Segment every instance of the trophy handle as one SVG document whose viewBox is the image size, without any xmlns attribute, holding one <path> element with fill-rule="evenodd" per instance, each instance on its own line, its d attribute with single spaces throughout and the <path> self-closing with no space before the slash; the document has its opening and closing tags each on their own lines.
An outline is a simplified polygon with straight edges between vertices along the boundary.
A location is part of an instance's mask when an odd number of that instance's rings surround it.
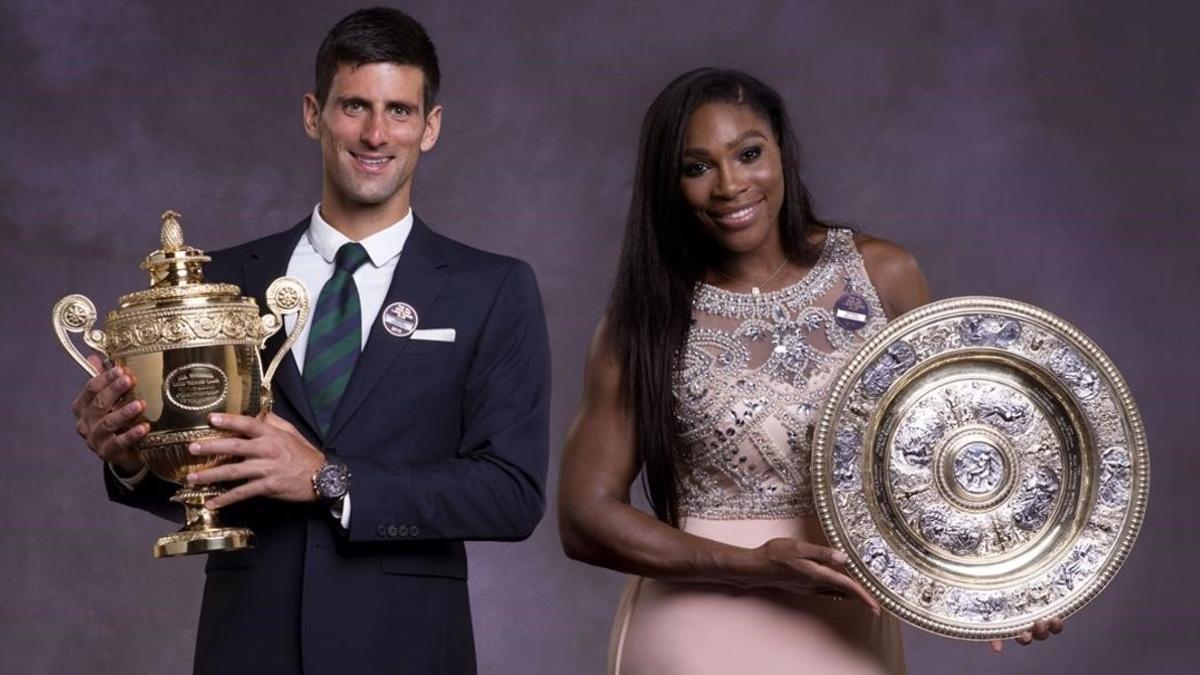
<svg viewBox="0 0 1200 675">
<path fill-rule="evenodd" d="M 103 331 L 93 327 L 97 317 L 97 312 L 93 303 L 86 296 L 79 294 L 72 294 L 61 299 L 52 309 L 52 324 L 59 340 L 70 356 L 92 377 L 101 373 L 81 353 L 67 333 L 83 333 L 84 342 L 93 349 L 108 357 L 105 349 L 107 337 Z"/>
<path fill-rule="evenodd" d="M 268 288 L 265 295 L 267 306 L 272 313 L 263 315 L 261 319 L 264 331 L 260 348 L 265 345 L 265 341 L 283 326 L 283 315 L 298 314 L 295 325 L 282 346 L 270 363 L 262 379 L 265 400 L 270 400 L 271 381 L 280 363 L 292 347 L 308 320 L 310 313 L 310 298 L 306 287 L 300 280 L 293 277 L 282 277 L 275 280 Z"/>
</svg>

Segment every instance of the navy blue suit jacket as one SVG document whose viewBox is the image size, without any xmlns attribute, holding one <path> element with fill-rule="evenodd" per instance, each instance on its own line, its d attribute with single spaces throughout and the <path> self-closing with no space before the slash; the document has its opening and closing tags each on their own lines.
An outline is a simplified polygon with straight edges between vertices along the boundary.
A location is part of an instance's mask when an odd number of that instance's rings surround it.
<svg viewBox="0 0 1200 675">
<path fill-rule="evenodd" d="M 258 536 L 254 549 L 210 555 L 194 663 L 198 673 L 472 673 L 475 669 L 464 540 L 520 540 L 530 535 L 544 512 L 548 443 L 550 351 L 535 274 L 525 262 L 473 249 L 435 233 L 415 218 L 383 306 L 400 301 L 416 308 L 420 328 L 454 328 L 454 343 L 395 338 L 376 320 L 326 436 L 319 433 L 296 362 L 287 354 L 274 379 L 274 412 L 296 426 L 310 442 L 350 466 L 351 526 L 344 531 L 324 506 L 255 499 L 221 510 L 225 523 L 250 526 Z M 214 253 L 205 270 L 207 281 L 235 283 L 264 307 L 263 295 L 271 280 L 285 275 L 291 254 L 308 226 L 308 218 L 284 232 Z M 176 487 L 151 476 L 131 492 L 105 474 L 111 499 L 179 520 L 182 508 L 166 501 Z M 283 330 L 269 340 L 263 355 L 264 368 L 283 343 Z"/>
</svg>

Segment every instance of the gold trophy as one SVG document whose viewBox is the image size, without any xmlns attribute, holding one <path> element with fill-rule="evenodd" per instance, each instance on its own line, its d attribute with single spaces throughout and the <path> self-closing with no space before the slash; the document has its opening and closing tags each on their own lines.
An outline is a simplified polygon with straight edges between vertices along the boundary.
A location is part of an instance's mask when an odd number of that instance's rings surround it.
<svg viewBox="0 0 1200 675">
<path fill-rule="evenodd" d="M 55 332 L 67 352 L 91 375 L 99 374 L 69 338 L 68 333 L 82 333 L 85 344 L 136 375 L 136 384 L 124 399 L 143 399 L 147 405 L 137 422 L 149 422 L 149 432 L 135 447 L 140 459 L 158 478 L 181 485 L 171 500 L 184 504 L 185 524 L 181 530 L 158 538 L 152 551 L 156 557 L 223 551 L 252 547 L 255 535 L 247 528 L 221 526 L 216 511 L 203 507 L 207 500 L 225 491 L 217 485 L 186 487 L 186 475 L 228 462 L 229 456 L 195 457 L 186 450 L 192 441 L 233 436 L 208 426 L 208 415 L 214 412 L 264 417 L 271 408 L 271 378 L 309 318 L 310 304 L 306 287 L 297 278 L 278 277 L 264 294 L 270 314 L 260 316 L 256 300 L 242 296 L 238 285 L 205 283 L 201 264 L 211 260 L 204 252 L 184 244 L 178 213 L 169 210 L 162 215 L 161 248 L 149 254 L 139 267 L 149 272 L 151 288 L 121 296 L 118 307 L 108 313 L 104 330 L 93 328 L 98 313 L 89 298 L 74 293 L 56 303 L 51 317 Z M 282 328 L 284 315 L 297 314 L 297 324 L 264 373 L 259 353 L 268 338 Z"/>
</svg>

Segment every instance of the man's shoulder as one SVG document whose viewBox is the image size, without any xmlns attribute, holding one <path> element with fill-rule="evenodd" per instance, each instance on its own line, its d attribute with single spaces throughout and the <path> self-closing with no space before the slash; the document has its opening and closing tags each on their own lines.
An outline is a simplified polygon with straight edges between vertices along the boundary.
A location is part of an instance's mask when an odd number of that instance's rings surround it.
<svg viewBox="0 0 1200 675">
<path fill-rule="evenodd" d="M 208 252 L 209 255 L 215 259 L 228 260 L 239 260 L 257 252 L 273 251 L 283 247 L 294 248 L 298 235 L 297 229 L 303 229 L 307 224 L 309 219 L 307 216 L 299 222 L 277 231 L 245 242 Z"/>
<path fill-rule="evenodd" d="M 485 250 L 465 243 L 435 231 L 426 225 L 427 230 L 443 259 L 452 266 L 454 274 L 463 274 L 477 277 L 494 279 L 498 281 L 515 272 L 532 274 L 532 268 L 527 262 L 516 257 Z"/>
</svg>

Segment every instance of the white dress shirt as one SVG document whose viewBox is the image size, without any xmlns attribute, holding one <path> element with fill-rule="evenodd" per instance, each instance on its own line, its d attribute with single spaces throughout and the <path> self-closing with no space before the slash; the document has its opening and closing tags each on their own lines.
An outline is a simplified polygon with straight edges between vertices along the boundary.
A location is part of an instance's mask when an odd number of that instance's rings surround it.
<svg viewBox="0 0 1200 675">
<path fill-rule="evenodd" d="M 364 348 L 387 294 L 397 262 L 412 228 L 413 216 L 411 209 L 400 221 L 358 242 L 366 249 L 370 260 L 357 269 L 353 276 L 359 294 L 362 324 L 361 339 Z M 335 271 L 335 257 L 339 247 L 352 241 L 326 222 L 322 216 L 319 203 L 313 211 L 309 228 L 297 243 L 289 262 L 287 274 L 300 280 L 307 286 L 314 311 L 320 291 Z M 303 372 L 309 329 L 306 324 L 292 348 L 292 353 L 299 370 Z M 285 316 L 285 328 L 288 334 L 292 333 L 296 320 L 295 314 Z"/>
<path fill-rule="evenodd" d="M 359 295 L 362 325 L 361 336 L 363 349 L 386 297 L 396 265 L 412 228 L 414 218 L 411 208 L 400 221 L 360 241 L 370 259 L 356 270 L 353 276 Z M 352 241 L 324 220 L 318 203 L 313 209 L 310 226 L 298 242 L 289 261 L 286 274 L 302 281 L 309 291 L 310 301 L 314 310 L 322 287 L 332 277 L 335 270 L 335 256 L 341 246 Z M 305 325 L 291 349 L 298 370 L 303 371 L 310 325 Z M 339 519 L 343 528 L 348 528 L 350 520 L 350 496 L 348 492 L 342 503 L 332 507 L 333 515 Z M 132 489 L 148 474 L 145 465 L 135 476 L 123 477 L 109 464 L 114 476 L 127 488 Z M 290 336 L 294 329 L 297 317 L 293 314 L 284 317 L 286 333 Z"/>
</svg>

